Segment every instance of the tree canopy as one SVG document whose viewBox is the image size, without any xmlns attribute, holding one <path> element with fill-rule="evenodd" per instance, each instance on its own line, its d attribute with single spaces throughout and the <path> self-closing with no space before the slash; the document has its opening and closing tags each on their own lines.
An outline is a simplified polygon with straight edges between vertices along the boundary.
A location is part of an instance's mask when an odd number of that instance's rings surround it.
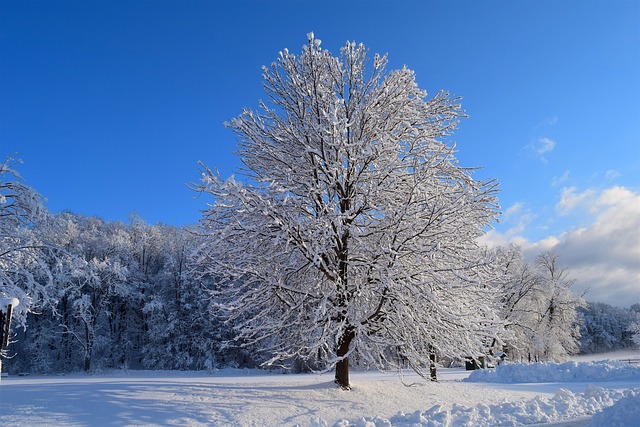
<svg viewBox="0 0 640 427">
<path fill-rule="evenodd" d="M 436 353 L 459 356 L 479 353 L 488 340 L 497 337 L 501 328 L 495 307 L 494 289 L 488 285 L 495 274 L 491 256 L 475 242 L 498 215 L 496 182 L 473 179 L 473 169 L 459 166 L 450 137 L 464 113 L 457 98 L 442 90 L 430 98 L 416 83 L 414 73 L 408 68 L 386 71 L 387 57 L 376 54 L 370 62 L 365 46 L 348 41 L 337 57 L 322 48 L 320 41 L 311 34 L 299 57 L 285 49 L 271 66 L 263 68 L 264 87 L 268 98 L 255 110 L 248 109 L 227 124 L 237 134 L 244 180 L 224 179 L 203 164 L 201 191 L 213 195 L 214 201 L 200 221 L 206 241 L 200 254 L 219 281 L 219 306 L 236 326 L 237 342 L 258 346 L 271 356 L 266 364 L 302 360 L 312 365 L 336 366 L 336 382 L 344 388 L 349 388 L 348 361 L 351 354 L 373 366 L 407 363 L 418 372 L 433 362 L 428 357 Z"/>
</svg>

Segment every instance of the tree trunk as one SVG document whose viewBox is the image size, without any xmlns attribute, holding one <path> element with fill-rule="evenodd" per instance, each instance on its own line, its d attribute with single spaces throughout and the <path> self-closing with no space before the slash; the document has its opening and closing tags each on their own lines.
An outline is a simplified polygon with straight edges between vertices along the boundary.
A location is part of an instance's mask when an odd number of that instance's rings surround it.
<svg viewBox="0 0 640 427">
<path fill-rule="evenodd" d="M 343 390 L 350 390 L 349 371 L 349 362 L 348 357 L 345 357 L 336 364 L 335 381 Z M 355 336 L 353 328 L 349 327 L 345 331 L 342 336 L 338 345 L 337 354 L 338 357 L 343 357 L 348 353 L 351 342 Z"/>
<path fill-rule="evenodd" d="M 84 324 L 85 330 L 85 354 L 84 363 L 83 367 L 85 372 L 89 372 L 91 364 L 92 342 L 89 330 L 88 324 L 85 320 Z"/>
</svg>

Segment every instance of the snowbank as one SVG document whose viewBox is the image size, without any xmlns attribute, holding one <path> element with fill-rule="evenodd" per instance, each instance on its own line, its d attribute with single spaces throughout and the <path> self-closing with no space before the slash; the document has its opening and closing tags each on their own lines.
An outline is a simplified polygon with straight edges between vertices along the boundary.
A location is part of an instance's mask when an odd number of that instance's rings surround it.
<svg viewBox="0 0 640 427">
<path fill-rule="evenodd" d="M 613 406 L 603 409 L 603 411 L 594 415 L 592 419 L 591 427 L 602 427 L 633 426 L 640 422 L 640 393 L 633 393 L 631 389 L 626 395 L 617 401 Z"/>
<path fill-rule="evenodd" d="M 454 404 L 451 409 L 446 409 L 441 405 L 437 405 L 425 411 L 418 411 L 407 415 L 400 413 L 389 419 L 378 417 L 363 417 L 354 421 L 340 420 L 333 427 L 380 427 L 403 426 L 445 427 L 456 426 L 510 426 L 558 422 L 589 416 L 607 410 L 594 417 L 594 422 L 603 423 L 596 426 L 626 426 L 633 425 L 637 421 L 640 410 L 640 389 L 633 389 L 625 391 L 612 390 L 594 386 L 589 386 L 584 393 L 575 394 L 570 391 L 562 389 L 551 398 L 539 396 L 531 400 L 503 403 L 495 405 L 478 405 L 474 407 L 465 407 Z M 327 423 L 317 418 L 312 418 L 310 425 L 316 427 L 326 427 Z"/>
<path fill-rule="evenodd" d="M 8 305 L 11 305 L 13 309 L 14 308 L 19 304 L 19 300 L 15 298 L 10 298 L 0 297 L 0 311 L 2 311 L 6 312 L 8 307 Z"/>
<path fill-rule="evenodd" d="M 469 377 L 464 380 L 470 382 L 508 383 L 533 383 L 556 382 L 594 382 L 624 380 L 640 380 L 640 364 L 630 364 L 626 362 L 606 360 L 591 362 L 568 362 L 560 364 L 548 362 L 528 364 L 502 364 L 493 369 L 474 370 Z"/>
</svg>

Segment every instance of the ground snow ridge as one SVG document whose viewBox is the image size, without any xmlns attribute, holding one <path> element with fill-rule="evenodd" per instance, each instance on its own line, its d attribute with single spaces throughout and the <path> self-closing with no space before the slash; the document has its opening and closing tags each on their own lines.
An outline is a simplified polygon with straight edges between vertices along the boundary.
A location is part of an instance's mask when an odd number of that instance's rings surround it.
<svg viewBox="0 0 640 427">
<path fill-rule="evenodd" d="M 592 416 L 593 427 L 636 426 L 640 417 L 640 387 L 622 391 L 604 388 L 591 385 L 582 393 L 575 393 L 561 388 L 553 397 L 538 396 L 530 400 L 502 403 L 494 405 L 481 404 L 471 407 L 455 404 L 449 409 L 442 405 L 437 405 L 425 411 L 416 411 L 411 414 L 400 413 L 388 419 L 377 416 L 373 417 L 362 417 L 353 421 L 340 419 L 333 427 L 381 427 L 404 426 L 445 427 L 467 427 L 514 426 L 557 422 Z M 583 362 L 519 364 L 503 364 L 494 369 L 478 370 L 462 381 L 475 382 L 508 383 L 574 382 L 581 382 L 623 380 L 640 380 L 640 366 L 618 361 L 604 360 L 606 361 Z M 328 423 L 319 418 L 312 418 L 309 424 L 313 427 L 328 427 Z"/>
<path fill-rule="evenodd" d="M 631 364 L 627 362 L 606 360 L 590 362 L 571 362 L 561 363 L 545 362 L 530 364 L 517 363 L 500 365 L 493 369 L 485 369 L 473 371 L 469 377 L 464 380 L 470 382 L 497 383 L 528 383 L 551 382 L 594 382 L 628 380 L 640 380 L 640 364 Z"/>
<path fill-rule="evenodd" d="M 515 426 L 557 422 L 595 415 L 593 419 L 593 427 L 634 426 L 640 415 L 640 388 L 623 391 L 612 390 L 590 385 L 584 393 L 575 393 L 562 389 L 550 398 L 539 396 L 528 401 L 508 402 L 495 405 L 478 405 L 474 407 L 465 407 L 454 404 L 450 410 L 441 405 L 437 405 L 425 411 L 417 411 L 411 414 L 400 413 L 389 419 L 378 417 L 362 417 L 354 421 L 340 420 L 333 427 L 396 427 L 406 426 L 437 427 L 474 427 Z M 329 427 L 324 420 L 313 418 L 309 424 L 313 427 Z"/>
</svg>

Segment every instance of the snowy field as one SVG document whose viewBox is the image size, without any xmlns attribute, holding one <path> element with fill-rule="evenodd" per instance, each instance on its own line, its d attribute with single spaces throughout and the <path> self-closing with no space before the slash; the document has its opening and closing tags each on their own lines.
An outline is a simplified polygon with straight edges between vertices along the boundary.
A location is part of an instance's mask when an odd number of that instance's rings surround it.
<svg viewBox="0 0 640 427">
<path fill-rule="evenodd" d="M 283 375 L 241 370 L 226 370 L 210 373 L 192 372 L 121 371 L 100 375 L 84 375 L 3 377 L 0 386 L 0 426 L 339 426 L 485 426 L 532 425 L 579 426 L 640 426 L 640 365 L 612 361 L 616 359 L 640 358 L 640 352 L 610 355 L 611 362 L 593 362 L 597 357 L 560 365 L 544 364 L 518 367 L 507 364 L 494 371 L 471 373 L 460 369 L 441 369 L 438 383 L 427 382 L 406 371 L 400 378 L 399 373 L 357 372 L 352 374 L 353 390 L 349 392 L 338 390 L 332 382 L 332 374 Z"/>
</svg>

